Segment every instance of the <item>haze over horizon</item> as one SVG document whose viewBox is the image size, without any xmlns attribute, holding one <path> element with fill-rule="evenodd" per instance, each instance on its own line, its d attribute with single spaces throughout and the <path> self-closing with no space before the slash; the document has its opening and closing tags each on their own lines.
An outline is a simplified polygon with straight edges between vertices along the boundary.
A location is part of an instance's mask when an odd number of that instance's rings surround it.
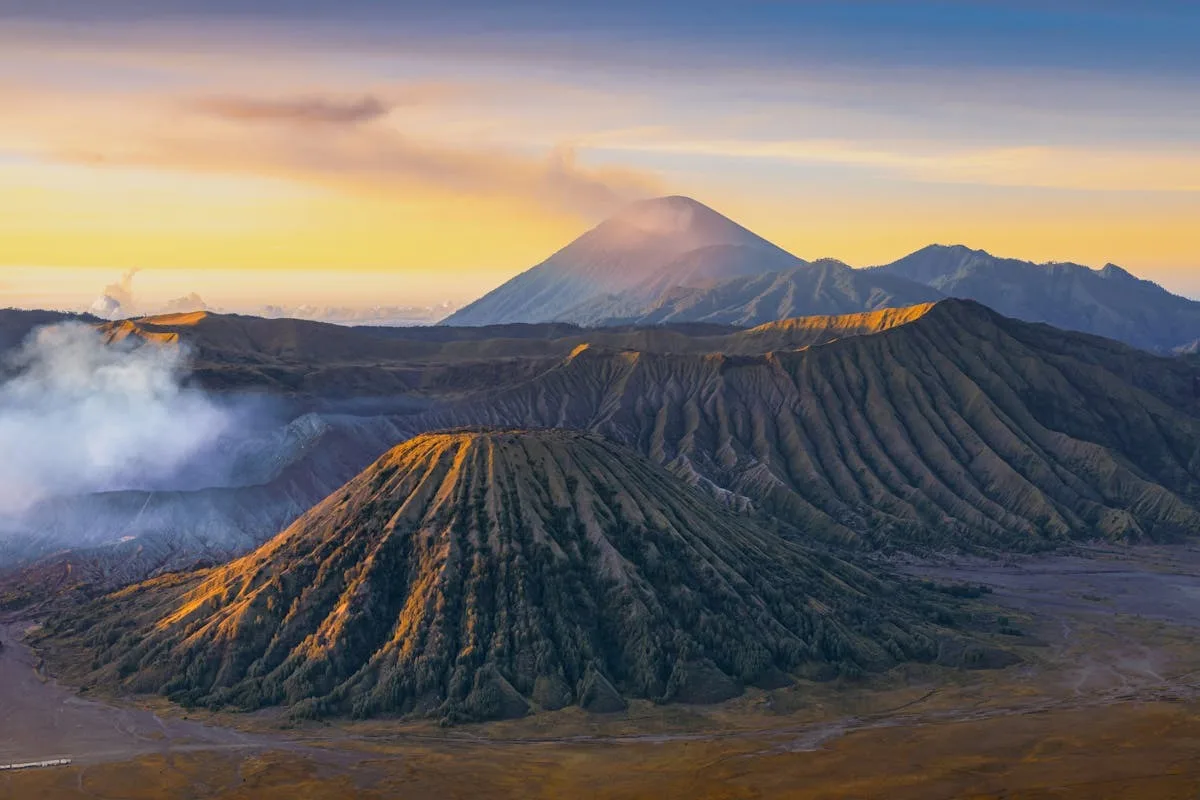
<svg viewBox="0 0 1200 800">
<path fill-rule="evenodd" d="M 1200 10 L 1180 2 L 1069 4 L 1048 10 L 1027 2 L 886 3 L 613 4 L 558 7 L 524 1 L 499 8 L 464 0 L 432 6 L 406 2 L 387 10 L 356 0 L 331 8 L 312 2 L 71 0 L 46 8 L 26 0 L 0 0 L 0 305 L 80 307 L 132 267 L 153 304 L 196 292 L 211 304 L 242 311 L 263 304 L 414 305 L 467 302 L 540 261 L 629 200 L 668 193 L 692 196 L 802 258 L 834 257 L 859 267 L 885 263 L 931 243 L 958 244 L 1020 259 L 1120 265 L 1177 293 L 1200 298 L 1200 157 L 1200 61 L 1194 48 Z"/>
</svg>

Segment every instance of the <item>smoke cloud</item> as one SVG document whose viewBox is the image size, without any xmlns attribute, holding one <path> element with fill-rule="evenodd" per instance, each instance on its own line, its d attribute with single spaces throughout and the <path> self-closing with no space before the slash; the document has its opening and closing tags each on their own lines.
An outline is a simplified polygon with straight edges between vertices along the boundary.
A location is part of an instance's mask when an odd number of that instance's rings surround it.
<svg viewBox="0 0 1200 800">
<path fill-rule="evenodd" d="M 92 314 L 108 319 L 117 319 L 133 315 L 136 306 L 133 291 L 133 278 L 141 269 L 132 268 L 123 273 L 118 281 L 105 287 L 101 294 L 93 303 L 89 310 Z"/>
<path fill-rule="evenodd" d="M 190 459 L 209 447 L 233 426 L 233 415 L 202 392 L 182 386 L 187 361 L 181 348 L 129 343 L 109 345 L 97 330 L 79 323 L 65 323 L 39 328 L 4 366 L 0 396 L 0 516 L 16 516 L 50 497 L 139 487 L 160 482 L 182 469 Z"/>
<path fill-rule="evenodd" d="M 164 304 L 161 310 L 164 313 L 184 313 L 209 310 L 209 306 L 205 302 L 201 296 L 195 292 L 188 293 L 188 295 L 173 299 Z"/>
</svg>

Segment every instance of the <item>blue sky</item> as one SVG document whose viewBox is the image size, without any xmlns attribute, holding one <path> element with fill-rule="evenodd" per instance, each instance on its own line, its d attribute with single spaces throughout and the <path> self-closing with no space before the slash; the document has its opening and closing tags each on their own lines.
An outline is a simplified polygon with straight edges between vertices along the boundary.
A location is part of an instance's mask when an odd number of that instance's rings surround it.
<svg viewBox="0 0 1200 800">
<path fill-rule="evenodd" d="M 899 65 L 1039 68 L 1057 67 L 1132 74 L 1194 76 L 1200 69 L 1200 50 L 1195 45 L 1200 29 L 1200 8 L 1195 3 L 1148 1 L 1036 2 L 965 0 L 958 2 L 788 2 L 784 0 L 665 2 L 548 3 L 542 2 L 377 2 L 358 0 L 340 2 L 153 0 L 114 2 L 107 0 L 2 0 L 0 16 L 29 20 L 158 21 L 186 18 L 259 19 L 282 25 L 336 24 L 386 39 L 433 33 L 445 36 L 560 34 L 571 38 L 610 40 L 629 37 L 634 49 L 650 44 L 709 48 L 750 60 L 810 63 L 817 59 Z"/>
</svg>

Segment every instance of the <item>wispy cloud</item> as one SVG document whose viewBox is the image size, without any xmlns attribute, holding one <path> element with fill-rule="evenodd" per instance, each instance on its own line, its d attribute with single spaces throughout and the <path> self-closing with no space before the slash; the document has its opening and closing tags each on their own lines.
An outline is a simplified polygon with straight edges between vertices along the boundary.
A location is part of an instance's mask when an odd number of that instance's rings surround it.
<svg viewBox="0 0 1200 800">
<path fill-rule="evenodd" d="M 664 190 L 657 178 L 647 171 L 608 166 L 586 166 L 574 147 L 564 142 L 537 156 L 497 146 L 440 143 L 406 133 L 395 125 L 374 124 L 386 113 L 383 104 L 344 105 L 330 102 L 301 104 L 291 102 L 260 105 L 243 103 L 225 107 L 215 117 L 207 104 L 200 111 L 210 122 L 131 130 L 123 138 L 57 149 L 51 155 L 58 160 L 101 167 L 128 166 L 241 174 L 280 178 L 338 188 L 383 191 L 433 187 L 444 191 L 516 197 L 590 217 L 608 213 L 625 203 Z M 257 125 L 264 120 L 324 123 L 297 132 L 289 126 Z"/>
<path fill-rule="evenodd" d="M 548 16 L 542 4 L 482 4 L 447 25 L 446 3 L 402 24 L 383 24 L 379 3 L 356 0 L 309 20 L 311 4 L 273 3 L 278 14 L 230 14 L 239 1 L 130 2 L 140 13 L 113 17 L 104 1 L 69 1 L 90 14 L 78 18 L 27 2 L 34 13 L 0 23 L 0 77 L 0 109 L 0 232 L 12 263 L 99 263 L 195 263 L 346 264 L 345 241 L 355 241 L 363 264 L 456 265 L 509 270 L 532 262 L 582 224 L 628 199 L 670 190 L 718 202 L 747 224 L 802 254 L 828 253 L 867 264 L 934 240 L 964 240 L 1037 258 L 1063 257 L 1195 269 L 1200 122 L 1193 8 L 1171 19 L 1135 12 L 1098 19 L 1091 3 L 1072 3 L 1071 14 L 1037 3 L 921 3 L 924 13 L 887 3 L 702 4 L 705 8 L 640 3 L 580 4 Z"/>
<path fill-rule="evenodd" d="M 431 81 L 384 85 L 365 91 L 311 91 L 295 93 L 243 93 L 227 92 L 190 98 L 185 101 L 185 108 L 208 116 L 233 122 L 247 122 L 348 125 L 367 123 L 382 119 L 397 109 L 423 107 L 443 107 L 470 99 L 478 93 L 478 88 L 457 83 Z"/>
<path fill-rule="evenodd" d="M 918 182 L 1109 191 L 1200 192 L 1200 157 L 1192 150 L 1153 149 L 1136 147 L 1038 146 L 939 148 L 935 142 L 878 143 L 870 141 L 806 139 L 791 140 L 689 139 L 651 130 L 646 137 L 596 137 L 589 143 L 616 150 L 801 164 L 830 165 L 858 168 Z"/>
<path fill-rule="evenodd" d="M 37 94 L 21 87 L 0 87 L 0 102 L 12 110 L 11 120 L 0 133 L 0 146 L 45 161 L 104 169 L 126 167 L 284 179 L 302 185 L 353 192 L 395 193 L 410 196 L 425 188 L 452 193 L 514 199 L 590 218 L 606 214 L 624 203 L 666 190 L 653 171 L 590 163 L 587 153 L 550 131 L 530 137 L 525 129 L 514 129 L 504 108 L 494 118 L 479 113 L 479 104 L 463 104 L 465 97 L 477 102 L 477 89 L 457 83 L 382 84 L 365 91 L 331 90 L 251 93 L 187 91 L 113 94 L 62 91 Z M 87 117 L 88 126 L 71 125 L 71 118 Z"/>
<path fill-rule="evenodd" d="M 383 100 L 373 95 L 364 95 L 354 98 L 311 96 L 281 98 L 264 98 L 233 96 L 216 96 L 202 98 L 196 101 L 195 107 L 203 113 L 229 120 L 253 122 L 283 122 L 300 123 L 355 124 L 369 122 L 386 116 L 391 109 Z"/>
</svg>

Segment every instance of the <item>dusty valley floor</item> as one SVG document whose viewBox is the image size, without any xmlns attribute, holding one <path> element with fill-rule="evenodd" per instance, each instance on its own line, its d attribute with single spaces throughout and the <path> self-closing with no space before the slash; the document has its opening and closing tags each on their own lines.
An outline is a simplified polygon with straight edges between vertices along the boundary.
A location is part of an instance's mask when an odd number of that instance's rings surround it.
<svg viewBox="0 0 1200 800">
<path fill-rule="evenodd" d="M 38 656 L 19 641 L 30 620 L 5 619 L 0 634 L 0 763 L 70 756 L 71 767 L 0 774 L 0 798 L 374 798 L 671 797 L 922 798 L 1193 798 L 1200 794 L 1200 549 L 1159 548 L 1081 550 L 1071 555 L 998 561 L 965 559 L 907 567 L 918 575 L 991 587 L 977 604 L 1005 609 L 1006 625 L 993 638 L 1017 651 L 1023 663 L 1005 670 L 973 672 L 911 666 L 858 685 L 805 684 L 773 692 L 754 692 L 720 707 L 634 705 L 626 715 L 588 715 L 576 709 L 509 722 L 451 728 L 381 721 L 292 727 L 276 715 L 191 715 L 158 701 L 87 700 L 46 677 Z M 70 665 L 61 665 L 64 683 L 70 683 Z M 52 671 L 60 671 L 53 652 L 47 654 Z"/>
</svg>

